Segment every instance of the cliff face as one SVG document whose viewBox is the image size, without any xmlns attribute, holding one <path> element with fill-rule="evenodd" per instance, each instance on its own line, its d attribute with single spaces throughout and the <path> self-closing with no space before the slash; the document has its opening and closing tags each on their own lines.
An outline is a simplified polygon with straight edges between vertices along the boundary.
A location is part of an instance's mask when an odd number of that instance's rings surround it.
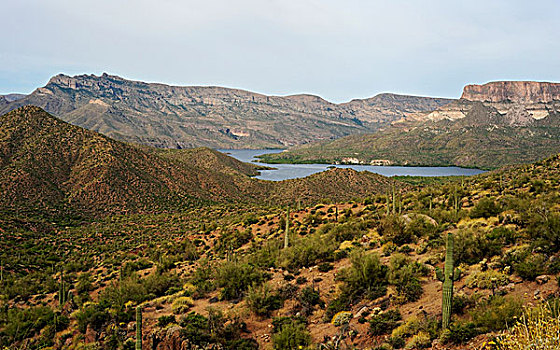
<svg viewBox="0 0 560 350">
<path fill-rule="evenodd" d="M 497 122 L 510 125 L 530 125 L 536 121 L 545 119 L 549 122 L 556 123 L 556 118 L 560 111 L 560 83 L 525 81 L 500 81 L 480 85 L 472 84 L 464 87 L 461 98 L 446 105 L 437 108 L 431 112 L 420 112 L 407 117 L 402 122 L 420 122 L 446 120 L 457 120 L 465 118 L 467 114 L 476 104 L 481 103 L 485 106 L 497 110 L 502 118 Z M 481 115 L 477 120 L 482 124 L 491 124 L 498 121 L 495 118 L 491 120 Z"/>
<path fill-rule="evenodd" d="M 415 112 L 427 112 L 452 101 L 447 99 L 383 94 L 373 98 L 340 104 L 332 103 L 314 95 L 269 96 L 248 91 L 220 87 L 176 86 L 127 80 L 117 76 L 103 74 L 102 76 L 88 75 L 73 76 L 59 75 L 52 78 L 46 86 L 39 88 L 30 95 L 12 102 L 0 101 L 0 114 L 25 105 L 36 105 L 72 124 L 96 131 L 117 139 L 159 147 L 182 148 L 205 146 L 216 148 L 252 148 L 283 147 L 321 140 L 335 139 L 343 136 L 375 131 L 382 126 Z"/>
<path fill-rule="evenodd" d="M 531 81 L 499 81 L 497 82 L 492 82 L 482 85 L 478 85 L 474 84 L 465 86 L 461 98 L 461 99 L 472 101 L 502 103 L 510 102 L 525 103 L 549 103 L 553 101 L 560 100 L 560 83 L 539 82 Z"/>
</svg>

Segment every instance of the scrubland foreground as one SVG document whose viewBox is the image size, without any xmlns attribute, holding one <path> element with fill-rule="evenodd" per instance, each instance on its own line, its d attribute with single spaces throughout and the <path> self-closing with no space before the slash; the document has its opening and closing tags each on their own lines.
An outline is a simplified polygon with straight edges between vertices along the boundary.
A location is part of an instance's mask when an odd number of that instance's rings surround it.
<svg viewBox="0 0 560 350">
<path fill-rule="evenodd" d="M 413 185 L 382 178 L 373 190 L 354 200 L 332 198 L 323 202 L 315 194 L 323 185 L 333 189 L 352 190 L 341 185 L 347 178 L 327 177 L 331 184 L 304 182 L 309 199 L 300 203 L 285 187 L 261 190 L 253 201 L 233 185 L 257 182 L 239 171 L 207 175 L 228 180 L 196 183 L 217 190 L 205 198 L 203 190 L 182 190 L 180 176 L 187 177 L 187 157 L 168 157 L 165 166 L 154 172 L 154 165 L 167 157 L 156 152 L 116 142 L 101 136 L 93 143 L 84 141 L 77 153 L 71 144 L 65 154 L 66 173 L 53 176 L 48 165 L 61 157 L 58 148 L 80 128 L 56 136 L 51 157 L 35 168 L 19 166 L 30 159 L 16 156 L 30 136 L 18 137 L 23 131 L 2 118 L 0 138 L 2 187 L 12 190 L 10 199 L 3 198 L 0 220 L 0 346 L 7 349 L 363 349 L 521 349 L 532 343 L 531 349 L 553 349 L 558 347 L 560 298 L 560 156 L 555 156 L 533 164 L 502 169 L 469 178 L 450 178 L 432 182 L 410 181 Z M 97 177 L 74 167 L 95 160 L 105 177 Z M 43 198 L 27 189 L 38 181 L 54 195 Z M 120 155 L 134 167 L 115 168 L 114 158 Z M 442 329 L 442 299 L 450 305 L 443 314 L 451 323 Z M 446 251 L 452 248 L 454 262 L 444 270 Z M 352 174 L 358 184 L 371 182 L 373 177 Z M 112 209 L 100 212 L 85 209 L 99 205 Z M 9 187 L 15 178 L 21 179 L 22 188 Z M 185 206 L 166 206 L 165 197 Z M 86 183 L 87 194 L 71 186 Z M 451 282 L 453 286 L 453 298 L 446 292 Z M 28 117 L 38 110 L 22 110 Z M 40 125 L 53 122 L 43 118 Z"/>
</svg>

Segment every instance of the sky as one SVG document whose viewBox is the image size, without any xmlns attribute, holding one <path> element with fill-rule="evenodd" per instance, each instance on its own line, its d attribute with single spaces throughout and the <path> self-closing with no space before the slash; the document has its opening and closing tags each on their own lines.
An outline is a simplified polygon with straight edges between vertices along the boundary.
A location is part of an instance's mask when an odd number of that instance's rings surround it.
<svg viewBox="0 0 560 350">
<path fill-rule="evenodd" d="M 129 79 L 180 85 L 213 85 L 239 88 L 272 95 L 311 93 L 335 102 L 368 97 L 383 92 L 458 98 L 465 84 L 502 80 L 527 80 L 560 81 L 560 1 L 476 0 L 462 1 L 432 0 L 362 0 L 197 0 L 1 0 L 0 94 L 15 92 L 28 93 L 46 84 L 51 76 L 61 73 L 72 75 L 109 73 Z"/>
</svg>

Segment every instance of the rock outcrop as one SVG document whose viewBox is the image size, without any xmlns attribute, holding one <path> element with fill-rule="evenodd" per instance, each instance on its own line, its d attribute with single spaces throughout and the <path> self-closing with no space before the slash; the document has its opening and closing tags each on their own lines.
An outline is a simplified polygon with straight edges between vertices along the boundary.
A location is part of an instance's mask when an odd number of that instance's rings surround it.
<svg viewBox="0 0 560 350">
<path fill-rule="evenodd" d="M 560 101 L 560 83 L 541 82 L 531 81 L 499 81 L 495 82 L 491 82 L 481 85 L 472 84 L 464 87 L 461 99 L 472 101 L 500 103 L 506 103 L 510 102 L 527 104 L 528 103 L 549 103 L 555 101 Z"/>
</svg>

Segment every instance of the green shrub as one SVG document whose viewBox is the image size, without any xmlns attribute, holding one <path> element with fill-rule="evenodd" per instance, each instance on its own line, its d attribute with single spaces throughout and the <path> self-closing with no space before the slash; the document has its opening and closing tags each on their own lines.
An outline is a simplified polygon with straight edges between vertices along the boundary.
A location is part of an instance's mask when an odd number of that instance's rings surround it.
<svg viewBox="0 0 560 350">
<path fill-rule="evenodd" d="M 333 252 L 338 248 L 338 244 L 334 239 L 332 235 L 326 235 L 313 234 L 296 240 L 290 247 L 282 250 L 279 261 L 279 265 L 288 269 L 293 270 L 300 269 L 298 268 L 312 266 L 322 261 L 333 260 Z"/>
<path fill-rule="evenodd" d="M 158 323 L 156 324 L 160 327 L 164 327 L 170 324 L 176 323 L 176 320 L 174 315 L 163 315 L 165 316 L 160 316 L 158 319 Z"/>
<path fill-rule="evenodd" d="M 479 303 L 471 313 L 472 321 L 479 327 L 486 331 L 499 331 L 505 329 L 507 325 L 513 324 L 516 318 L 520 316 L 522 312 L 522 301 L 507 297 L 496 296 Z"/>
<path fill-rule="evenodd" d="M 318 271 L 321 272 L 326 272 L 331 271 L 334 267 L 334 265 L 330 263 L 326 262 L 325 262 L 318 265 Z"/>
<path fill-rule="evenodd" d="M 24 339 L 38 334 L 44 329 L 49 326 L 54 326 L 55 313 L 50 308 L 43 306 L 36 306 L 31 308 L 21 309 L 16 307 L 7 309 L 5 317 L 0 317 L 0 326 L 2 330 L 0 332 L 0 344 L 10 346 Z M 68 325 L 68 321 L 66 317 L 66 321 L 58 327 L 63 329 Z"/>
<path fill-rule="evenodd" d="M 407 301 L 410 302 L 418 300 L 421 296 L 423 292 L 418 276 L 425 273 L 427 269 L 421 264 L 415 262 L 411 262 L 409 258 L 401 254 L 396 254 L 391 258 L 388 275 L 388 281 L 395 286 L 399 297 L 401 297 L 403 302 Z"/>
<path fill-rule="evenodd" d="M 343 294 L 329 302 L 326 308 L 324 318 L 324 322 L 330 322 L 335 314 L 342 311 L 347 310 L 350 306 L 350 301 L 349 296 L 343 293 Z"/>
<path fill-rule="evenodd" d="M 384 295 L 387 289 L 387 266 L 382 264 L 378 255 L 374 253 L 367 254 L 361 249 L 352 253 L 350 260 L 352 265 L 348 268 L 341 271 L 340 279 L 345 283 L 341 291 L 352 299 L 361 297 L 365 297 L 370 299 L 374 299 Z"/>
<path fill-rule="evenodd" d="M 405 348 L 406 349 L 410 350 L 415 349 L 421 349 L 428 348 L 430 347 L 432 342 L 429 334 L 423 331 L 421 331 L 416 334 L 406 343 Z"/>
<path fill-rule="evenodd" d="M 192 298 L 188 297 L 178 297 L 173 301 L 172 305 L 172 309 L 173 313 L 177 314 L 181 314 L 187 312 L 194 304 Z"/>
<path fill-rule="evenodd" d="M 421 216 L 417 216 L 412 219 L 406 226 L 405 231 L 406 234 L 418 238 L 426 236 L 431 237 L 437 233 L 437 226 L 433 225 L 429 220 Z"/>
<path fill-rule="evenodd" d="M 400 216 L 390 215 L 382 219 L 378 229 L 379 234 L 383 237 L 385 241 L 391 241 L 398 246 L 409 243 L 413 243 L 416 238 L 413 230 L 406 230 L 406 226 L 404 222 Z"/>
<path fill-rule="evenodd" d="M 267 283 L 264 283 L 260 285 L 253 285 L 249 287 L 246 299 L 247 304 L 250 310 L 256 314 L 260 316 L 269 316 L 271 312 L 278 309 L 282 307 L 283 303 L 283 300 L 279 294 L 272 291 L 270 287 Z"/>
<path fill-rule="evenodd" d="M 469 214 L 470 218 L 487 218 L 495 216 L 501 212 L 501 208 L 493 199 L 487 198 L 481 198 L 478 202 L 471 210 Z"/>
<path fill-rule="evenodd" d="M 244 293 L 251 285 L 260 283 L 267 279 L 268 275 L 253 266 L 244 263 L 236 262 L 225 262 L 217 267 L 214 273 L 215 283 L 217 287 L 221 288 L 221 292 L 220 295 L 221 299 L 229 300 L 241 297 Z"/>
<path fill-rule="evenodd" d="M 278 333 L 274 334 L 272 337 L 274 349 L 283 350 L 295 350 L 302 349 L 306 348 L 311 345 L 311 337 L 304 324 L 294 322 L 292 323 L 284 324 Z"/>
<path fill-rule="evenodd" d="M 441 336 L 442 343 L 446 343 L 463 344 L 467 342 L 482 332 L 480 330 L 474 322 L 458 322 L 456 323 L 452 323 L 448 329 L 444 330 Z"/>
<path fill-rule="evenodd" d="M 324 303 L 320 297 L 320 292 L 312 286 L 307 286 L 300 291 L 297 298 L 301 312 L 303 315 L 307 316 L 311 315 L 316 305 L 317 306 L 324 307 Z"/>
<path fill-rule="evenodd" d="M 515 271 L 519 276 L 525 280 L 534 280 L 538 276 L 546 273 L 547 262 L 547 258 L 541 254 L 535 255 L 528 255 L 524 261 L 514 264 L 513 267 Z"/>
<path fill-rule="evenodd" d="M 375 336 L 391 333 L 390 332 L 398 326 L 401 319 L 401 315 L 398 309 L 387 311 L 374 316 L 370 320 L 370 333 Z"/>
<path fill-rule="evenodd" d="M 498 287 L 506 285 L 509 283 L 509 277 L 503 273 L 499 272 L 490 269 L 485 271 L 476 271 L 469 275 L 466 279 L 465 284 L 470 288 L 474 288 L 489 289 Z"/>
<path fill-rule="evenodd" d="M 473 298 L 461 293 L 462 294 L 457 294 L 453 296 L 452 303 L 452 313 L 461 315 L 464 313 L 465 309 L 471 307 L 475 305 L 475 302 Z"/>
<path fill-rule="evenodd" d="M 501 250 L 502 244 L 497 241 L 490 241 L 483 232 L 473 229 L 459 231 L 456 235 L 454 255 L 456 265 L 461 263 L 474 264 L 479 262 L 485 258 L 489 258 L 493 256 L 501 254 Z"/>
</svg>

